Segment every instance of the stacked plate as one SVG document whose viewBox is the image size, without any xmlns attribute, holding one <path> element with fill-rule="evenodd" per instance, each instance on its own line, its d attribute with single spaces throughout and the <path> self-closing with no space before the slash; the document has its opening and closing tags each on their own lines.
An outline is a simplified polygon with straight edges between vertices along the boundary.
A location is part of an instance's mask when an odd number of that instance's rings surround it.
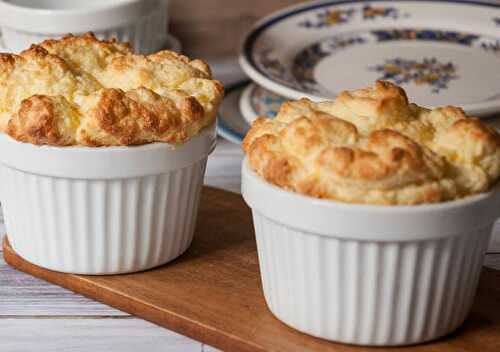
<svg viewBox="0 0 500 352">
<path fill-rule="evenodd" d="M 312 2 L 283 9 L 259 21 L 248 34 L 244 40 L 240 57 L 240 63 L 244 71 L 255 82 L 230 87 L 220 112 L 219 129 L 221 135 L 239 144 L 250 123 L 259 115 L 274 116 L 283 100 L 305 98 L 317 101 L 334 98 L 341 91 L 372 85 L 376 79 L 388 80 L 403 86 L 413 101 L 423 106 L 454 105 L 461 106 L 471 115 L 487 117 L 500 113 L 500 2 L 492 0 L 380 1 L 329 0 Z"/>
</svg>

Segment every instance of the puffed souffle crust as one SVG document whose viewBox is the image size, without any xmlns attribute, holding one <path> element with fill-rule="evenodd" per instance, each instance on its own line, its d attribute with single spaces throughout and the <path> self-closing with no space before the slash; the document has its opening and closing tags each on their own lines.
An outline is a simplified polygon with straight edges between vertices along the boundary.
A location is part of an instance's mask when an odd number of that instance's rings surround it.
<svg viewBox="0 0 500 352">
<path fill-rule="evenodd" d="M 0 129 L 16 140 L 39 145 L 69 146 L 76 145 L 95 147 L 137 145 L 158 142 L 177 144 L 185 143 L 202 129 L 215 121 L 216 112 L 223 96 L 223 87 L 221 83 L 213 79 L 208 65 L 200 60 L 192 60 L 182 55 L 166 50 L 147 56 L 134 53 L 128 45 L 114 41 L 101 41 L 89 33 L 82 36 L 68 36 L 59 40 L 48 40 L 33 46 L 19 55 L 9 54 L 0 54 Z"/>
<path fill-rule="evenodd" d="M 486 191 L 496 182 L 500 174 L 500 137 L 496 131 L 476 118 L 466 116 L 461 108 L 450 106 L 428 109 L 409 102 L 404 90 L 389 82 L 377 81 L 374 87 L 342 92 L 335 100 L 315 103 L 307 99 L 286 102 L 281 107 L 275 119 L 257 118 L 242 144 L 252 169 L 267 181 L 285 189 L 309 196 L 351 203 L 386 205 L 410 205 L 449 201 Z"/>
</svg>

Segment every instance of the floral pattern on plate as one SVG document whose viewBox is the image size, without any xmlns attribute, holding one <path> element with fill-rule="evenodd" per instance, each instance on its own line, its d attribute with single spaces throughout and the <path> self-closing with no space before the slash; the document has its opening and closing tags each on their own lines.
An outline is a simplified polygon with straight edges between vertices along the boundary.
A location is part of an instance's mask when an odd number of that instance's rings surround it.
<svg viewBox="0 0 500 352">
<path fill-rule="evenodd" d="M 316 15 L 314 20 L 307 20 L 303 22 L 299 23 L 299 26 L 307 28 L 322 28 L 349 22 L 355 12 L 355 10 L 351 8 L 349 9 L 326 9 L 319 11 Z"/>
<path fill-rule="evenodd" d="M 284 82 L 293 82 L 296 80 L 290 74 L 288 69 L 282 63 L 282 62 L 274 57 L 274 53 L 272 48 L 266 48 L 259 53 L 258 61 L 261 67 L 262 67 L 267 71 L 270 76 L 275 77 Z"/>
<path fill-rule="evenodd" d="M 258 116 L 275 117 L 277 114 L 281 105 L 286 101 L 286 99 L 261 87 L 256 85 L 252 90 L 250 97 L 250 102 L 253 109 L 256 115 Z"/>
<path fill-rule="evenodd" d="M 496 53 L 500 51 L 500 41 L 493 38 L 481 36 L 475 34 L 453 31 L 406 28 L 392 29 L 376 30 L 354 33 L 340 34 L 312 44 L 297 53 L 290 68 L 274 57 L 273 48 L 268 48 L 257 56 L 259 64 L 269 76 L 287 86 L 312 94 L 319 93 L 321 89 L 314 76 L 315 69 L 320 61 L 330 55 L 334 55 L 339 51 L 357 45 L 387 42 L 392 41 L 420 41 L 443 42 L 465 46 L 476 47 L 482 50 Z M 432 86 L 434 94 L 445 88 L 446 84 L 454 78 L 450 77 L 446 82 L 438 79 Z M 453 69 L 457 69 L 455 64 Z M 439 61 L 440 57 L 435 59 Z"/>
<path fill-rule="evenodd" d="M 378 17 L 387 18 L 397 19 L 401 17 L 407 17 L 410 15 L 406 13 L 401 14 L 399 9 L 394 7 L 384 6 L 373 6 L 369 4 L 365 4 L 362 9 L 362 15 L 364 20 L 368 20 L 378 18 Z"/>
<path fill-rule="evenodd" d="M 374 6 L 370 4 L 366 4 L 361 7 L 352 7 L 343 9 L 339 9 L 335 7 L 319 10 L 315 15 L 314 19 L 308 19 L 299 23 L 300 27 L 315 29 L 350 23 L 356 15 L 359 15 L 361 21 L 368 20 L 373 20 L 379 18 L 388 18 L 397 19 L 401 17 L 408 17 L 409 15 L 405 13 L 401 14 L 399 10 L 395 7 L 389 6 Z"/>
<path fill-rule="evenodd" d="M 483 42 L 480 44 L 480 48 L 486 51 L 494 53 L 499 53 L 500 55 L 500 40 L 498 40 L 496 41 Z"/>
<path fill-rule="evenodd" d="M 398 84 L 409 83 L 411 82 L 417 85 L 426 85 L 430 86 L 433 93 L 438 93 L 443 89 L 447 89 L 450 81 L 458 78 L 456 66 L 451 62 L 443 63 L 435 58 L 425 58 L 421 61 L 398 58 L 388 59 L 385 63 L 369 68 L 382 74 L 378 79 L 390 80 Z"/>
<path fill-rule="evenodd" d="M 366 40 L 362 37 L 355 36 L 340 38 L 335 37 L 328 41 L 326 46 L 321 42 L 314 44 L 300 52 L 295 58 L 292 70 L 292 74 L 297 85 L 302 89 L 313 92 L 318 92 L 317 83 L 314 74 L 314 69 L 318 62 L 327 56 L 334 54 L 335 50 L 340 50 L 350 46 L 366 43 Z"/>
<path fill-rule="evenodd" d="M 245 38 L 240 58 L 243 69 L 254 81 L 265 88 L 292 99 L 308 98 L 317 101 L 334 98 L 343 90 L 370 84 L 384 73 L 369 69 L 384 64 L 390 59 L 412 60 L 421 63 L 424 58 L 435 59 L 442 64 L 452 62 L 457 78 L 451 78 L 444 84 L 447 88 L 435 86 L 440 79 L 432 76 L 431 83 L 416 84 L 412 81 L 404 83 L 419 104 L 425 106 L 437 106 L 441 104 L 461 106 L 470 113 L 481 115 L 491 114 L 500 111 L 500 98 L 489 99 L 499 96 L 500 32 L 494 30 L 500 27 L 500 4 L 487 0 L 447 1 L 367 0 L 324 0 L 291 7 L 279 11 L 259 22 Z M 271 70 L 265 66 L 270 62 Z"/>
<path fill-rule="evenodd" d="M 455 44 L 471 46 L 475 41 L 479 39 L 478 35 L 460 32 L 426 29 L 391 29 L 387 30 L 375 30 L 371 32 L 377 42 L 393 41 L 398 40 L 415 40 L 430 41 L 454 43 Z"/>
</svg>

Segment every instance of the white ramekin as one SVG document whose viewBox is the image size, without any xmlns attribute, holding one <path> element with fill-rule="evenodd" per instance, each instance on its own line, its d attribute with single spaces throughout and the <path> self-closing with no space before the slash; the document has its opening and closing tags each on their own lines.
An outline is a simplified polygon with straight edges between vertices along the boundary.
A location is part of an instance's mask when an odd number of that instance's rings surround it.
<svg viewBox="0 0 500 352">
<path fill-rule="evenodd" d="M 37 146 L 16 141 L 5 135 L 0 134 L 0 191 L 6 228 L 10 244 L 20 256 L 32 263 L 56 271 L 86 274 L 112 274 L 133 272 L 148 269 L 168 262 L 185 252 L 192 240 L 207 157 L 216 145 L 215 127 L 211 126 L 183 145 L 175 147 L 160 143 L 131 147 L 107 147 L 97 148 Z"/>
<path fill-rule="evenodd" d="M 242 191 L 244 199 L 252 209 L 264 295 L 267 303 L 274 315 L 288 325 L 308 334 L 330 340 L 354 344 L 379 346 L 415 344 L 434 339 L 453 331 L 463 322 L 469 312 L 475 293 L 485 251 L 500 208 L 500 192 L 498 186 L 492 191 L 461 200 L 433 205 L 393 206 L 355 205 L 311 198 L 283 190 L 265 181 L 252 171 L 245 160 L 242 169 Z"/>
<path fill-rule="evenodd" d="M 4 44 L 10 51 L 18 52 L 27 48 L 32 44 L 51 38 L 59 38 L 69 33 L 80 34 L 91 31 L 100 39 L 114 38 L 122 42 L 129 42 L 137 52 L 150 53 L 161 49 L 161 38 L 158 34 L 166 33 L 168 24 L 168 10 L 169 0 L 93 0 L 60 2 L 60 0 L 0 0 L 0 23 Z"/>
</svg>

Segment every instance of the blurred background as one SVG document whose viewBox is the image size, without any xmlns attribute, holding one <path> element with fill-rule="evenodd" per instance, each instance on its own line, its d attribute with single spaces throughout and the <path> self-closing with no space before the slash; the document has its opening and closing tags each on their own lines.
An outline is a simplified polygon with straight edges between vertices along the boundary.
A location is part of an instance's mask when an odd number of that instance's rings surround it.
<svg viewBox="0 0 500 352">
<path fill-rule="evenodd" d="M 239 0 L 235 1 L 225 0 L 173 0 L 171 4 L 171 19 L 170 32 L 182 42 L 185 53 L 189 55 L 213 58 L 221 58 L 235 56 L 238 52 L 241 41 L 244 35 L 258 19 L 274 11 L 289 5 L 308 2 L 304 0 L 255 0 L 249 1 Z"/>
</svg>

